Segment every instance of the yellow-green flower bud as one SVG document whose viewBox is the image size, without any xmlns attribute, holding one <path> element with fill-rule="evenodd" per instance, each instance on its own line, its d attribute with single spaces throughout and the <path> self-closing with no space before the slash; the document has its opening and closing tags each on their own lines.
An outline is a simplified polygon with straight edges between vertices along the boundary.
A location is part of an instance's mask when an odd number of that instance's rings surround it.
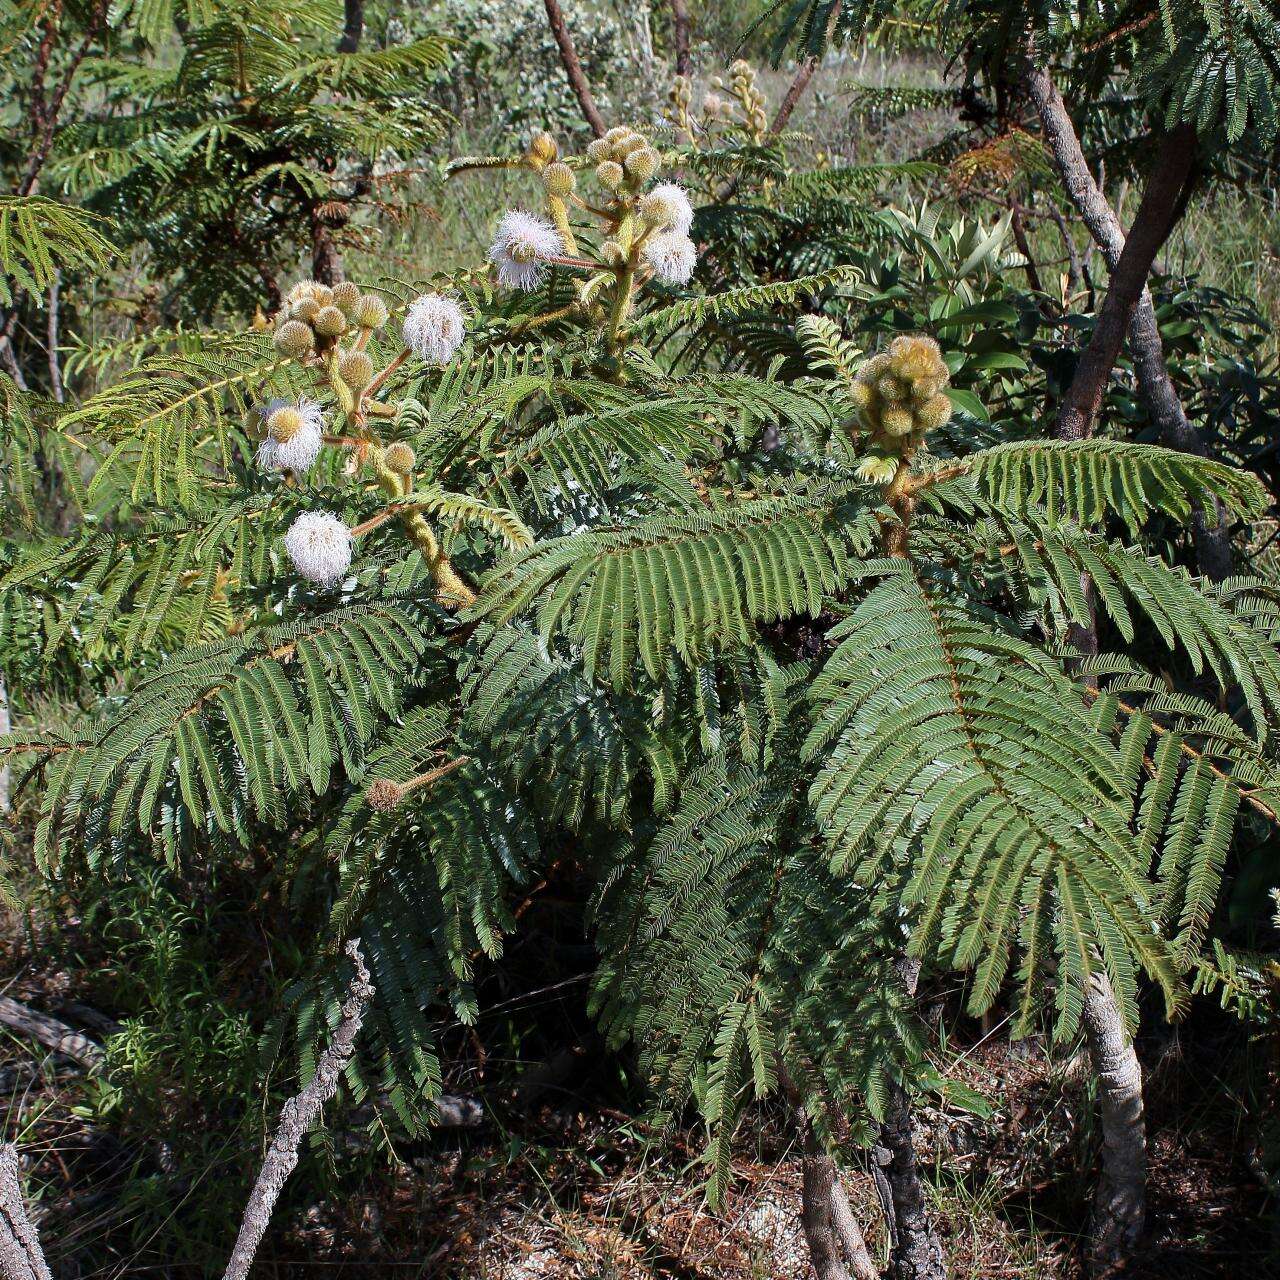
<svg viewBox="0 0 1280 1280">
<path fill-rule="evenodd" d="M 352 309 L 357 303 L 361 295 L 359 287 L 354 283 L 347 280 L 334 286 L 332 292 L 332 305 L 336 306 L 346 314 L 350 315 Z"/>
<path fill-rule="evenodd" d="M 328 305 L 321 308 L 313 320 L 313 326 L 317 334 L 326 337 L 338 337 L 345 331 L 347 324 L 346 318 L 338 307 L 332 305 Z"/>
<path fill-rule="evenodd" d="M 309 322 L 320 309 L 320 305 L 313 296 L 307 296 L 300 299 L 290 307 L 290 315 Z"/>
<path fill-rule="evenodd" d="M 610 147 L 614 147 L 631 133 L 629 126 L 616 126 L 609 129 L 604 136 L 604 140 Z"/>
<path fill-rule="evenodd" d="M 545 164 L 549 164 L 558 158 L 558 146 L 554 138 L 547 131 L 539 131 L 533 135 L 530 146 L 530 155 Z"/>
<path fill-rule="evenodd" d="M 402 475 L 409 475 L 413 470 L 416 460 L 413 449 L 408 445 L 402 442 L 396 442 L 387 447 L 383 455 L 384 464 L 392 471 Z"/>
<path fill-rule="evenodd" d="M 374 374 L 373 360 L 363 351 L 351 351 L 343 354 L 339 360 L 338 369 L 340 377 L 353 391 L 361 391 L 372 382 Z"/>
<path fill-rule="evenodd" d="M 660 164 L 660 158 L 657 152 L 651 148 L 645 146 L 640 149 L 632 151 L 626 158 L 624 165 L 627 175 L 638 183 L 646 182 L 656 175 Z"/>
<path fill-rule="evenodd" d="M 879 378 L 876 383 L 876 389 L 881 399 L 888 403 L 897 403 L 903 401 L 907 398 L 908 390 L 901 380 L 891 374 L 888 374 Z"/>
<path fill-rule="evenodd" d="M 950 418 L 952 413 L 952 404 L 948 396 L 938 393 L 917 410 L 915 416 L 918 429 L 923 432 L 940 429 Z"/>
<path fill-rule="evenodd" d="M 597 164 L 609 158 L 611 151 L 611 144 L 602 137 L 591 142 L 586 149 L 586 157 L 592 164 Z"/>
<path fill-rule="evenodd" d="M 898 437 L 911 434 L 915 426 L 914 416 L 909 409 L 891 406 L 883 409 L 880 415 L 880 424 L 883 431 L 888 435 Z"/>
<path fill-rule="evenodd" d="M 613 161 L 609 160 L 598 165 L 595 171 L 598 181 L 608 190 L 615 191 L 620 187 L 624 179 L 624 171 L 621 165 Z"/>
<path fill-rule="evenodd" d="M 294 358 L 301 358 L 311 353 L 314 349 L 314 335 L 310 326 L 299 320 L 288 320 L 276 330 L 273 340 L 276 350 L 282 355 Z"/>
<path fill-rule="evenodd" d="M 379 329 L 386 323 L 388 316 L 387 307 L 381 298 L 372 294 L 362 294 L 353 309 L 352 319 L 355 324 L 364 329 Z"/>
<path fill-rule="evenodd" d="M 303 424 L 303 416 L 296 407 L 284 406 L 275 410 L 267 419 L 267 429 L 269 437 L 280 445 L 286 443 L 294 437 Z"/>
<path fill-rule="evenodd" d="M 567 165 L 561 162 L 556 162 L 548 165 L 542 175 L 545 188 L 550 195 L 562 199 L 566 197 L 573 192 L 576 182 L 573 172 Z"/>
<path fill-rule="evenodd" d="M 615 240 L 607 240 L 601 246 L 600 252 L 603 260 L 608 266 L 617 266 L 623 261 L 625 254 L 621 246 Z"/>
</svg>

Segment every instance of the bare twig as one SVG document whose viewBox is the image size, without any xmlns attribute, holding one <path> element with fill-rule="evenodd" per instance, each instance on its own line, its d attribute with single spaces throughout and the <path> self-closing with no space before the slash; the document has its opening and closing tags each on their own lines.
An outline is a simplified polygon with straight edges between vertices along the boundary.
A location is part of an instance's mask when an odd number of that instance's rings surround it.
<svg viewBox="0 0 1280 1280">
<path fill-rule="evenodd" d="M 677 75 L 688 76 L 691 68 L 690 51 L 690 19 L 686 0 L 671 0 L 675 57 L 675 71 Z"/>
<path fill-rule="evenodd" d="M 245 1280 L 267 1227 L 275 1204 L 284 1185 L 298 1161 L 301 1143 L 323 1108 L 336 1092 L 339 1076 L 352 1054 L 368 1002 L 374 991 L 357 939 L 350 941 L 346 949 L 356 969 L 341 1009 L 339 1022 L 333 1040 L 320 1058 L 312 1080 L 283 1106 L 279 1122 L 244 1213 L 238 1236 L 223 1280 Z"/>
</svg>

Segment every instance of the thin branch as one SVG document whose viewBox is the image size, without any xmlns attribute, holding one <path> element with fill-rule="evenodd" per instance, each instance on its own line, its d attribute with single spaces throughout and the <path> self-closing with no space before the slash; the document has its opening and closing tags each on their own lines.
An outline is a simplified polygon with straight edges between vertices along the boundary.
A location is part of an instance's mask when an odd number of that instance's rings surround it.
<svg viewBox="0 0 1280 1280">
<path fill-rule="evenodd" d="M 589 126 L 596 137 L 602 137 L 608 130 L 595 102 L 558 0 L 544 0 L 549 23 L 558 47 L 565 72 Z"/>
<path fill-rule="evenodd" d="M 312 1080 L 282 1107 L 280 1121 L 245 1210 L 238 1236 L 223 1280 L 246 1280 L 282 1188 L 298 1161 L 300 1144 L 326 1104 L 336 1093 L 339 1076 L 352 1055 L 367 1005 L 374 991 L 357 939 L 350 941 L 345 948 L 356 969 L 341 1008 L 339 1023 L 332 1041 L 319 1060 Z"/>
<path fill-rule="evenodd" d="M 691 68 L 690 49 L 690 21 L 687 0 L 671 0 L 675 56 L 675 71 L 677 75 L 688 76 Z"/>
</svg>

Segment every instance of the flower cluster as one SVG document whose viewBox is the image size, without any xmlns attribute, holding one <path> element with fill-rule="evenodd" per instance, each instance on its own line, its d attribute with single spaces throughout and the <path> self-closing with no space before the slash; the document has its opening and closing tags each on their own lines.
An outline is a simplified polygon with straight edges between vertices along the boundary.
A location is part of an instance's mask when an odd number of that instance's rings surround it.
<svg viewBox="0 0 1280 1280">
<path fill-rule="evenodd" d="M 465 337 L 466 315 L 456 299 L 435 293 L 421 295 L 408 306 L 403 326 L 404 350 L 379 373 L 367 347 L 372 332 L 387 322 L 386 304 L 349 282 L 330 287 L 308 280 L 291 289 L 278 316 L 275 343 L 281 352 L 325 372 L 338 412 L 346 422 L 341 434 L 327 435 L 325 412 L 313 399 L 273 400 L 259 410 L 265 431 L 256 455 L 262 469 L 300 474 L 312 466 L 326 443 L 350 450 L 346 471 L 352 475 L 369 463 L 393 505 L 413 490 L 414 451 L 401 441 L 384 445 L 370 427 L 371 421 L 396 417 L 396 408 L 375 398 L 390 373 L 411 355 L 436 367 L 455 357 Z M 298 515 L 284 537 L 284 547 L 298 575 L 327 588 L 343 580 L 352 564 L 354 539 L 388 519 L 398 508 L 391 507 L 353 530 L 331 512 L 311 511 Z M 409 537 L 426 555 L 443 593 L 447 586 L 449 598 L 464 602 L 472 595 L 442 554 L 434 533 L 418 509 L 406 506 L 400 512 Z"/>
<path fill-rule="evenodd" d="M 886 352 L 874 356 L 860 367 L 854 379 L 853 395 L 862 425 L 869 436 L 870 451 L 859 466 L 860 477 L 877 483 L 892 479 L 900 459 L 913 453 L 928 432 L 942 427 L 951 417 L 952 405 L 945 391 L 950 375 L 937 343 L 930 338 L 903 336 L 894 339 Z"/>
<path fill-rule="evenodd" d="M 740 104 L 745 118 L 745 130 L 756 144 L 763 142 L 767 132 L 768 122 L 765 110 L 765 96 L 756 83 L 755 72 L 749 63 L 741 58 L 730 65 L 730 85 L 731 91 Z"/>
<path fill-rule="evenodd" d="M 530 292 L 541 287 L 551 264 L 588 273 L 578 284 L 576 303 L 546 316 L 545 320 L 575 313 L 606 329 L 606 344 L 611 352 L 617 345 L 640 287 L 650 280 L 675 285 L 687 284 L 697 263 L 697 248 L 690 234 L 695 214 L 688 196 L 676 182 L 656 182 L 663 162 L 661 154 L 640 131 L 619 125 L 588 144 L 585 159 L 605 195 L 590 205 L 577 193 L 579 160 L 562 158 L 555 140 L 546 133 L 535 134 L 524 156 L 509 165 L 531 169 L 540 176 L 546 203 L 546 217 L 516 209 L 501 218 L 489 252 L 500 286 Z M 570 212 L 590 214 L 599 224 L 595 246 L 579 247 L 579 237 L 588 231 L 571 223 Z"/>
<path fill-rule="evenodd" d="M 363 293 L 355 283 L 343 282 L 331 287 L 314 281 L 305 281 L 293 286 L 278 313 L 273 343 L 282 355 L 302 359 L 329 348 L 348 333 L 367 333 L 380 328 L 387 321 L 387 307 L 377 295 Z"/>
</svg>

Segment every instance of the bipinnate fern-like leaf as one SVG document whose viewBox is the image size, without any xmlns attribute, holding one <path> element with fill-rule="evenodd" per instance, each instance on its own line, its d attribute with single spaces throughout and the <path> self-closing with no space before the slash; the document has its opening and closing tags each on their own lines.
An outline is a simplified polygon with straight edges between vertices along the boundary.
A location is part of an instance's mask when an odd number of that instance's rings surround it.
<svg viewBox="0 0 1280 1280">
<path fill-rule="evenodd" d="M 108 223 L 91 213 L 41 196 L 0 196 L 0 306 L 12 304 L 14 286 L 39 296 L 47 289 L 60 269 L 103 269 L 117 252 L 104 233 Z"/>
<path fill-rule="evenodd" d="M 879 532 L 873 509 L 848 506 L 836 517 L 837 502 L 857 491 L 857 486 L 823 486 L 787 497 L 753 499 L 703 513 L 666 515 L 631 523 L 625 530 L 595 529 L 542 543 L 486 577 L 475 613 L 500 623 L 535 605 L 537 626 L 545 639 L 560 632 L 580 646 L 587 678 L 606 669 L 615 687 L 629 686 L 637 657 L 652 680 L 660 679 L 669 649 L 691 663 L 723 645 L 750 642 L 752 621 L 768 622 L 799 613 L 818 614 L 825 598 L 850 577 L 855 557 L 865 553 Z"/>
<path fill-rule="evenodd" d="M 286 800 L 292 793 L 325 791 L 336 765 L 356 775 L 378 724 L 399 712 L 406 686 L 415 678 L 426 643 L 422 626 L 403 606 L 381 603 L 345 606 L 303 621 L 263 628 L 252 635 L 182 651 L 135 683 L 128 700 L 73 742 L 43 741 L 28 735 L 4 744 L 8 752 L 32 757 L 45 775 L 44 806 L 36 855 L 46 862 L 56 859 L 58 842 L 66 839 L 85 851 L 135 830 L 156 840 L 171 860 L 188 855 L 211 840 L 245 841 L 251 815 L 278 826 L 286 822 Z"/>
<path fill-rule="evenodd" d="M 1146 918 L 1152 900 L 1132 833 L 1116 748 L 1090 724 L 1080 699 L 1056 663 L 981 609 L 949 591 L 945 579 L 904 562 L 884 562 L 883 580 L 830 635 L 839 645 L 812 687 L 816 723 L 805 753 L 821 767 L 810 796 L 832 850 L 833 866 L 861 883 L 873 882 L 912 849 L 903 903 L 917 915 L 910 946 L 917 955 L 941 954 L 962 969 L 972 969 L 971 1008 L 988 1008 L 1020 950 L 1020 1024 L 1029 1025 L 1036 992 L 1056 958 L 1060 1024 L 1065 1031 L 1075 1025 L 1085 977 L 1103 964 L 1131 1016 L 1136 989 L 1135 959 L 1177 1003 L 1177 973 L 1172 958 Z"/>
<path fill-rule="evenodd" d="M 1042 508 L 1050 524 L 1067 519 L 1085 528 L 1095 527 L 1108 512 L 1120 516 L 1134 534 L 1156 510 L 1185 522 L 1195 510 L 1212 510 L 1215 499 L 1236 515 L 1255 516 L 1265 510 L 1269 500 L 1255 476 L 1218 462 L 1158 446 L 1103 439 L 1081 441 L 1040 440 L 1003 444 L 971 454 L 944 469 L 942 474 L 970 476 L 985 502 L 1008 514 L 1023 515 L 1033 508 Z"/>
</svg>

